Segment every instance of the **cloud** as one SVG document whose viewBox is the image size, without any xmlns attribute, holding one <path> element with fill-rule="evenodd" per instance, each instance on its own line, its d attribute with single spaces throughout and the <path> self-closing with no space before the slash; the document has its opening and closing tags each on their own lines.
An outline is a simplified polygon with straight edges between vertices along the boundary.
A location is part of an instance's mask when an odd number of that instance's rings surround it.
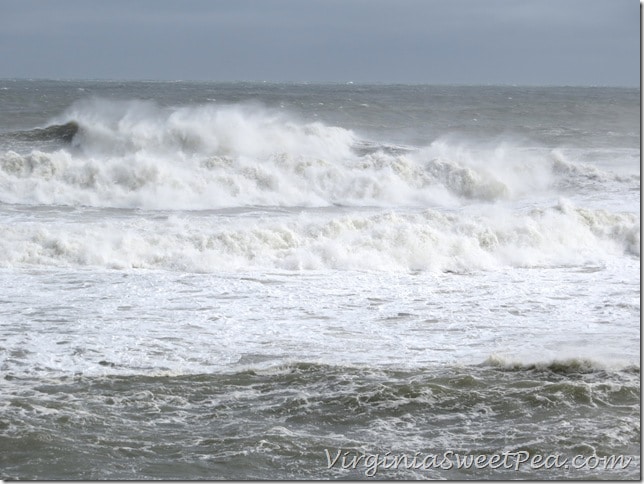
<svg viewBox="0 0 644 484">
<path fill-rule="evenodd" d="M 631 0 L 210 0 L 186 0 L 179 2 L 164 0 L 59 0 L 55 2 L 33 0 L 3 0 L 0 4 L 0 43 L 12 47 L 3 49 L 0 77 L 86 77 L 235 80 L 289 80 L 469 83 L 630 84 L 639 84 L 639 9 Z"/>
</svg>

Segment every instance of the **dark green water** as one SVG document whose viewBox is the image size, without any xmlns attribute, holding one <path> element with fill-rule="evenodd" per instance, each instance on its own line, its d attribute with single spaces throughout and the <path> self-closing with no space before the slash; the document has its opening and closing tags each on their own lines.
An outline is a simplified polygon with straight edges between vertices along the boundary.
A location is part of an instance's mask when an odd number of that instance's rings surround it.
<svg viewBox="0 0 644 484">
<path fill-rule="evenodd" d="M 300 363 L 267 370 L 215 375 L 72 377 L 47 380 L 5 381 L 10 390 L 3 405 L 0 421 L 0 465 L 3 479 L 277 479 L 354 478 L 531 479 L 637 479 L 640 471 L 639 369 L 614 372 L 594 369 L 583 362 L 573 361 L 544 367 L 497 367 L 492 365 L 409 371 L 383 371 L 354 367 L 339 367 Z M 567 459 L 570 467 L 532 469 L 529 462 L 507 468 L 457 469 L 457 457 L 503 454 L 558 456 L 560 464 Z M 339 450 L 350 459 L 360 454 L 417 455 L 417 469 L 406 468 L 414 463 L 387 469 L 374 469 L 373 461 L 332 463 Z M 593 459 L 580 469 L 571 468 L 574 456 L 601 457 L 623 454 L 625 461 L 615 469 L 589 469 L 598 463 Z M 432 453 L 441 456 L 439 468 L 421 468 L 421 460 Z"/>
</svg>

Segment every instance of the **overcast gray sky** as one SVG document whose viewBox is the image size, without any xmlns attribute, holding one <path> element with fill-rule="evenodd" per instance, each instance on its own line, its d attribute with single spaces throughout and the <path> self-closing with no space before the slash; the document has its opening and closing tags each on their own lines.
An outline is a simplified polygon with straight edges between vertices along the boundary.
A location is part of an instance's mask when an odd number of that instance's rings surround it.
<svg viewBox="0 0 644 484">
<path fill-rule="evenodd" d="M 640 3 L 634 0 L 179 0 L 0 0 L 0 78 L 211 80 L 222 81 L 235 80 L 503 84 L 612 85 L 639 86 L 640 62 Z"/>
</svg>

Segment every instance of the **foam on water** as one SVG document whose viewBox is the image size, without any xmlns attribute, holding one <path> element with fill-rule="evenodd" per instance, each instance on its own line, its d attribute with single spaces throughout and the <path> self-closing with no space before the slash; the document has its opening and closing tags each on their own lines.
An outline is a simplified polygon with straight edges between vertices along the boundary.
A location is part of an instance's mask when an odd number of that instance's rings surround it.
<svg viewBox="0 0 644 484">
<path fill-rule="evenodd" d="M 569 160 L 561 151 L 523 148 L 508 142 L 487 146 L 476 146 L 438 139 L 421 148 L 393 148 L 361 138 L 352 130 L 298 120 L 292 115 L 255 104 L 219 105 L 210 104 L 164 108 L 150 102 L 91 99 L 76 103 L 57 119 L 50 131 L 65 126 L 79 126 L 70 146 L 62 146 L 57 149 L 20 151 L 8 150 L 0 154 L 0 201 L 7 203 L 157 209 L 208 209 L 255 206 L 420 206 L 436 205 L 452 207 L 475 202 L 494 202 L 550 193 L 591 182 L 595 190 L 613 183 L 632 185 L 640 180 L 638 175 L 614 176 L 595 167 Z"/>
<path fill-rule="evenodd" d="M 604 267 L 511 269 L 459 275 L 424 272 L 313 271 L 294 274 L 290 271 L 220 272 L 213 274 L 191 274 L 163 271 L 110 271 L 75 269 L 0 270 L 5 292 L 0 302 L 1 314 L 13 322 L 1 329 L 7 358 L 0 363 L 4 375 L 31 376 L 126 374 L 181 375 L 263 368 L 296 361 L 384 368 L 419 368 L 439 365 L 548 366 L 559 361 L 592 361 L 590 369 L 639 367 L 639 327 L 631 323 L 639 315 L 638 261 L 616 260 Z"/>
<path fill-rule="evenodd" d="M 17 114 L 0 120 L 0 318 L 0 370 L 4 389 L 0 397 L 0 478 L 163 478 L 365 478 L 364 470 L 325 469 L 324 452 L 455 452 L 486 455 L 519 450 L 542 455 L 624 455 L 633 460 L 631 467 L 615 471 L 556 469 L 540 472 L 491 469 L 424 472 L 402 468 L 377 475 L 386 478 L 635 478 L 639 476 L 640 257 L 639 140 L 634 130 L 639 95 L 635 90 L 381 86 L 284 86 L 139 83 L 17 82 L 0 102 Z M 90 93 L 159 100 L 77 99 Z"/>
<path fill-rule="evenodd" d="M 594 264 L 625 256 L 638 258 L 640 247 L 640 223 L 634 214 L 581 209 L 564 200 L 550 208 L 513 212 L 502 207 L 472 208 L 466 211 L 445 212 L 429 209 L 418 212 L 389 211 L 382 213 L 356 212 L 344 215 L 306 210 L 297 214 L 264 213 L 233 217 L 209 213 L 181 213 L 163 216 L 118 215 L 106 220 L 94 219 L 80 211 L 69 212 L 65 219 L 52 223 L 48 212 L 29 222 L 15 224 L 11 216 L 0 222 L 3 237 L 0 243 L 0 266 L 98 267 L 117 269 L 141 268 L 196 272 L 227 270 L 272 269 L 303 270 L 327 269 L 342 270 L 355 269 L 393 271 L 421 270 L 463 272 L 509 267 L 533 267 Z"/>
<path fill-rule="evenodd" d="M 408 454 L 409 458 L 453 450 L 451 455 L 490 454 L 492 449 L 558 455 L 569 460 L 575 455 L 601 456 L 617 448 L 627 459 L 614 469 L 544 467 L 540 473 L 552 479 L 607 478 L 637 478 L 639 468 L 637 416 L 629 411 L 638 403 L 638 374 L 608 374 L 615 382 L 605 384 L 606 375 L 556 373 L 533 370 L 508 372 L 495 369 L 447 368 L 418 372 L 375 370 L 337 365 L 294 363 L 272 372 L 244 372 L 167 377 L 131 376 L 79 377 L 36 382 L 34 392 L 15 391 L 3 405 L 4 450 L 12 457 L 2 471 L 3 478 L 69 478 L 70 474 L 84 479 L 185 478 L 186 472 L 193 478 L 261 479 L 266 473 L 288 479 L 332 478 L 361 479 L 375 474 L 369 465 L 327 468 L 325 454 L 346 453 L 349 457 L 367 453 Z M 392 479 L 425 479 L 530 478 L 535 473 L 528 465 L 521 468 L 455 466 L 448 467 L 392 466 L 378 469 L 377 477 Z M 28 449 L 44 457 L 26 464 Z M 84 461 L 103 464 L 78 467 L 79 451 Z M 587 431 L 596 426 L 602 428 L 601 438 Z M 558 431 L 542 432 L 544 426 Z"/>
</svg>

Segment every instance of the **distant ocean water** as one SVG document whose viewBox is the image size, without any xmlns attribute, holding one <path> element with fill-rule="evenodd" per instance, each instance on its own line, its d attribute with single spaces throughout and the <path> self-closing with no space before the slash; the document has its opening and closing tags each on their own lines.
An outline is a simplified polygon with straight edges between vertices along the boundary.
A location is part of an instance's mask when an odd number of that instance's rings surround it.
<svg viewBox="0 0 644 484">
<path fill-rule="evenodd" d="M 69 81 L 1 80 L 0 85 L 0 345 L 0 479 L 294 479 L 337 478 L 546 479 L 638 479 L 640 475 L 640 179 L 639 90 L 614 88 Z"/>
</svg>

